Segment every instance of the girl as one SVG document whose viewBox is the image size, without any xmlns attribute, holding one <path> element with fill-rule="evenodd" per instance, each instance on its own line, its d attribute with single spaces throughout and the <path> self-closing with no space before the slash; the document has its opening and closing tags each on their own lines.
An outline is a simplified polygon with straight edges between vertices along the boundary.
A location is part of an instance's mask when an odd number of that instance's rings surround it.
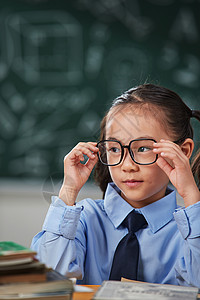
<svg viewBox="0 0 200 300">
<path fill-rule="evenodd" d="M 102 121 L 100 142 L 78 143 L 64 159 L 64 180 L 58 197 L 53 198 L 43 226 L 43 230 L 34 237 L 31 247 L 38 252 L 39 259 L 69 277 L 76 277 L 81 284 L 101 284 L 103 280 L 112 279 L 111 272 L 115 251 L 118 245 L 127 234 L 128 230 L 122 223 L 132 210 L 145 217 L 146 225 L 135 233 L 139 246 L 139 259 L 137 267 L 137 275 L 135 279 L 155 283 L 165 283 L 200 287 L 200 193 L 194 178 L 200 181 L 200 152 L 194 159 L 191 171 L 189 160 L 194 149 L 193 133 L 189 120 L 193 117 L 200 121 L 200 111 L 189 109 L 177 94 L 165 88 L 150 84 L 145 84 L 129 90 L 116 99 L 108 112 Z M 103 192 L 103 200 L 85 199 L 75 204 L 78 193 L 87 180 L 95 165 L 95 177 Z M 176 193 L 167 186 L 170 180 L 184 201 L 185 208 L 178 207 L 176 203 Z M 87 163 L 83 164 L 84 155 L 88 157 Z M 121 259 L 116 262 L 120 263 Z"/>
</svg>

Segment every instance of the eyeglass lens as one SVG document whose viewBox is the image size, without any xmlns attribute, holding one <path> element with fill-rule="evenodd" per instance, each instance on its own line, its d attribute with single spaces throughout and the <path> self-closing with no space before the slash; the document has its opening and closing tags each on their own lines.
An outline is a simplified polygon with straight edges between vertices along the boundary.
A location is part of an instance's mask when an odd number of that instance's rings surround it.
<svg viewBox="0 0 200 300">
<path fill-rule="evenodd" d="M 155 162 L 157 157 L 155 153 L 153 151 L 153 145 L 154 141 L 152 140 L 145 139 L 143 140 L 135 140 L 130 143 L 130 153 L 135 162 L 139 164 L 151 164 Z M 100 151 L 99 156 L 100 160 L 103 164 L 110 165 L 116 165 L 120 163 L 123 158 L 124 150 L 122 145 L 117 141 L 113 141 L 109 140 L 111 141 L 102 141 L 98 143 L 98 146 Z"/>
</svg>

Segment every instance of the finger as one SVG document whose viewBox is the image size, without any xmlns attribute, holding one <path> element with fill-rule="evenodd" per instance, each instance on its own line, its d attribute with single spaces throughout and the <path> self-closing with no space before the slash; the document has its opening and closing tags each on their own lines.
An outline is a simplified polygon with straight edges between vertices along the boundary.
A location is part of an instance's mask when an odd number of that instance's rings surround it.
<svg viewBox="0 0 200 300">
<path fill-rule="evenodd" d="M 66 161 L 69 159 L 74 162 L 84 161 L 84 157 L 83 152 L 77 149 L 73 149 L 70 154 L 66 156 Z"/>
<path fill-rule="evenodd" d="M 98 149 L 96 146 L 97 144 L 97 142 L 88 142 L 88 144 L 90 144 L 94 146 Z"/>
<path fill-rule="evenodd" d="M 161 141 L 153 144 L 153 145 L 155 149 L 164 147 L 168 147 L 176 150 L 181 150 L 180 146 L 171 141 L 165 140 L 159 140 Z"/>
<path fill-rule="evenodd" d="M 161 142 L 155 144 L 155 145 L 153 146 L 158 148 L 154 148 L 153 151 L 154 153 L 159 154 L 159 156 L 165 159 L 172 168 L 179 167 L 179 166 L 181 167 L 185 166 L 186 163 L 187 165 L 187 158 L 179 146 L 170 141 L 161 140 Z"/>
<path fill-rule="evenodd" d="M 89 149 L 85 147 L 80 147 L 76 149 L 74 149 L 74 153 L 75 155 L 79 155 L 81 153 L 83 155 L 85 155 L 89 158 L 94 158 L 95 156 L 95 154 Z"/>
<path fill-rule="evenodd" d="M 169 165 L 171 165 L 172 168 L 181 168 L 185 167 L 186 161 L 181 156 L 176 154 L 177 153 L 173 153 L 165 151 L 160 153 L 160 157 L 161 157 L 166 160 Z"/>
<path fill-rule="evenodd" d="M 168 155 L 172 158 L 176 156 L 183 159 L 184 161 L 186 158 L 186 156 L 180 147 L 172 142 L 170 142 L 166 141 L 168 142 L 158 143 L 154 144 L 154 147 L 153 152 L 164 156 L 166 154 L 170 154 Z"/>
<path fill-rule="evenodd" d="M 92 151 L 97 152 L 99 150 L 97 146 L 96 148 L 97 143 L 95 142 L 91 142 L 83 143 L 85 142 L 80 142 L 80 144 L 79 142 L 75 148 L 77 147 L 77 148 L 81 147 L 85 147 L 91 150 Z"/>
<path fill-rule="evenodd" d="M 165 157 L 170 159 L 174 161 L 174 162 L 178 162 L 179 161 L 183 162 L 188 160 L 187 156 L 181 151 L 177 151 L 173 149 L 168 148 L 164 148 L 164 147 L 162 148 L 157 150 L 157 151 L 155 150 L 154 152 L 165 158 Z"/>
<path fill-rule="evenodd" d="M 161 157 L 159 157 L 156 162 L 157 165 L 165 172 L 168 177 L 170 177 L 170 174 L 173 169 L 173 168 L 166 160 Z"/>
<path fill-rule="evenodd" d="M 88 160 L 85 164 L 85 165 L 89 170 L 91 172 L 98 160 L 97 154 L 94 159 L 88 159 Z"/>
<path fill-rule="evenodd" d="M 92 152 L 96 153 L 100 150 L 98 149 L 100 148 L 96 147 L 96 143 L 89 143 L 86 145 L 90 147 L 89 148 Z"/>
<path fill-rule="evenodd" d="M 182 149 L 181 150 L 181 146 L 171 141 L 165 140 L 161 139 L 163 140 L 160 140 L 160 142 L 154 143 L 154 149 L 168 148 L 170 149 L 178 152 L 185 155 Z"/>
<path fill-rule="evenodd" d="M 84 154 L 88 156 L 90 158 L 94 158 L 95 152 L 96 154 L 99 150 L 98 148 L 93 145 L 92 145 L 89 143 L 80 143 L 73 149 L 78 149 L 80 151 Z"/>
</svg>

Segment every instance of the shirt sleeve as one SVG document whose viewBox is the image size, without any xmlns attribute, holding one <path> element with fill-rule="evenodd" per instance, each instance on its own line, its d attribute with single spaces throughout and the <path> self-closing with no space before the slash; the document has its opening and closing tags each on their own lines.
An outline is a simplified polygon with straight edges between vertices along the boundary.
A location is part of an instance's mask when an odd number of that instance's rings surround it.
<svg viewBox="0 0 200 300">
<path fill-rule="evenodd" d="M 200 223 L 199 219 L 200 211 L 200 202 L 198 202 L 186 208 L 177 209 L 174 214 L 174 217 L 177 223 L 178 228 L 181 234 L 184 239 L 191 239 L 195 238 L 200 237 Z"/>
<path fill-rule="evenodd" d="M 70 277 L 83 278 L 83 269 L 85 253 L 85 246 L 83 243 L 84 237 L 81 242 L 75 238 L 80 218 L 81 212 L 83 208 L 80 205 L 68 206 L 60 199 L 57 197 L 52 197 L 52 202 L 47 213 L 43 226 L 42 231 L 35 236 L 32 241 L 31 248 L 38 252 L 38 259 L 59 272 Z"/>
<path fill-rule="evenodd" d="M 59 198 L 53 197 L 52 202 L 47 213 L 42 229 L 45 231 L 51 232 L 62 236 L 68 239 L 73 240 L 75 237 L 78 224 L 82 207 L 72 206 L 68 206 L 61 200 Z"/>
<path fill-rule="evenodd" d="M 176 265 L 176 272 L 178 281 L 180 285 L 187 285 L 196 286 L 200 287 L 200 278 L 199 274 L 200 266 L 200 223 L 199 219 L 200 213 L 200 202 L 198 202 L 186 208 L 177 209 L 174 214 L 174 217 L 177 224 L 179 230 L 184 240 L 184 249 L 183 253 L 184 253 L 183 257 L 179 258 Z"/>
</svg>

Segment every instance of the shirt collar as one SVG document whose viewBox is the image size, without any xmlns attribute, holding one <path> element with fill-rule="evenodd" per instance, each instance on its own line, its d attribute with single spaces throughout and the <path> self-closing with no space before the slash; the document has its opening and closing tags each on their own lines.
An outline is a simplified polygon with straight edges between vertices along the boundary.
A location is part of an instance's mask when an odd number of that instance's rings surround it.
<svg viewBox="0 0 200 300">
<path fill-rule="evenodd" d="M 148 224 L 152 231 L 154 233 L 164 226 L 173 219 L 173 213 L 177 207 L 176 200 L 176 192 L 168 188 L 167 191 L 167 195 L 159 200 L 146 206 L 135 210 L 143 214 L 148 223 Z M 106 191 L 104 203 L 105 210 L 108 216 L 116 229 L 120 225 L 125 218 L 134 208 L 120 196 L 120 190 L 116 187 L 114 183 L 109 183 Z"/>
<path fill-rule="evenodd" d="M 168 223 L 174 218 L 173 215 L 174 212 L 177 207 L 176 198 L 176 192 L 168 187 L 166 196 L 157 201 L 146 206 L 141 208 L 140 211 L 143 214 L 147 221 L 153 233 L 157 232 L 160 229 Z"/>
<path fill-rule="evenodd" d="M 105 195 L 104 204 L 105 210 L 109 218 L 115 227 L 116 228 L 120 225 L 125 218 L 133 209 L 133 207 L 121 197 L 119 193 L 120 193 L 119 189 L 116 187 L 114 183 L 109 183 L 107 187 L 106 193 Z"/>
</svg>

